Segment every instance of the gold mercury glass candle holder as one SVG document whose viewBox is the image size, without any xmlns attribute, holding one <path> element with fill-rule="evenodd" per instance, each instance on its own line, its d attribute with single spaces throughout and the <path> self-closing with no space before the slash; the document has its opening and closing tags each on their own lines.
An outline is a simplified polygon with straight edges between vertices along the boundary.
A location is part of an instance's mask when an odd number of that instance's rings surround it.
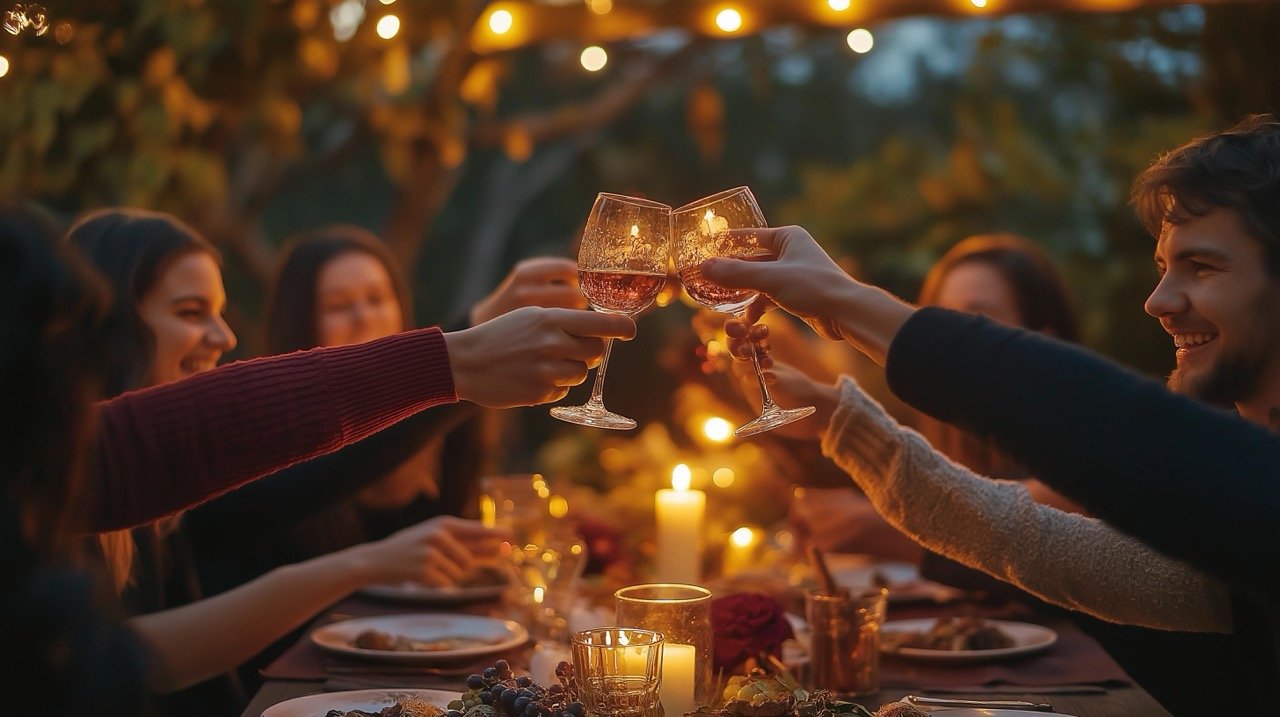
<svg viewBox="0 0 1280 717">
<path fill-rule="evenodd" d="M 715 700 L 712 666 L 713 651 L 710 607 L 712 592 L 701 586 L 671 583 L 658 583 L 626 587 L 615 592 L 617 624 L 660 632 L 665 636 L 662 700 L 667 715 L 681 715 L 699 705 L 712 704 Z"/>
<path fill-rule="evenodd" d="M 586 630 L 576 633 L 570 638 L 575 681 L 581 701 L 591 717 L 663 717 L 659 693 L 661 683 L 663 635 L 654 631 L 621 627 Z"/>
</svg>

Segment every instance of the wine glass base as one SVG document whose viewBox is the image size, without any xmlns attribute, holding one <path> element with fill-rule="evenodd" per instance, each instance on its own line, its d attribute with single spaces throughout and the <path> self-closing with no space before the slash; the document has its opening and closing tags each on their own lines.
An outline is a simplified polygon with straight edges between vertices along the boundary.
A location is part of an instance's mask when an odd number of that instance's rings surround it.
<svg viewBox="0 0 1280 717">
<path fill-rule="evenodd" d="M 566 422 L 598 428 L 616 430 L 630 430 L 637 427 L 637 422 L 633 419 L 603 409 L 595 408 L 589 405 L 569 407 L 554 407 L 550 409 L 550 416 Z"/>
<path fill-rule="evenodd" d="M 735 436 L 743 438 L 755 435 L 786 425 L 813 415 L 817 411 L 814 406 L 791 409 L 777 409 L 765 413 L 735 430 Z"/>
</svg>

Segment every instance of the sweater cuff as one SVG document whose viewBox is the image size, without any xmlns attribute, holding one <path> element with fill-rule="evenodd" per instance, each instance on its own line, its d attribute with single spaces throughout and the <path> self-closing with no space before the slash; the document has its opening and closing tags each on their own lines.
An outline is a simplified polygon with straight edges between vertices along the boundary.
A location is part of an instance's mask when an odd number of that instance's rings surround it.
<svg viewBox="0 0 1280 717">
<path fill-rule="evenodd" d="M 843 375 L 840 379 L 840 400 L 822 439 L 822 451 L 825 456 L 847 461 L 851 460 L 862 466 L 881 466 L 891 459 L 897 450 L 898 424 L 887 413 L 880 404 L 864 392 L 853 379 Z"/>
<path fill-rule="evenodd" d="M 433 405 L 458 401 L 444 335 L 437 327 L 406 332 L 364 344 L 330 349 L 322 351 L 321 359 L 336 414 L 344 418 L 342 429 L 345 438 L 368 435 Z"/>
</svg>

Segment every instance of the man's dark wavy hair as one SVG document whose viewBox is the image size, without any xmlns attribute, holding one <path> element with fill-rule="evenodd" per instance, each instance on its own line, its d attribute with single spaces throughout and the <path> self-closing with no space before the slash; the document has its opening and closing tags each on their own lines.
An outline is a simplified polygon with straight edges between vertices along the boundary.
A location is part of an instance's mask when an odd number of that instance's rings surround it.
<svg viewBox="0 0 1280 717">
<path fill-rule="evenodd" d="M 1238 213 L 1246 230 L 1264 246 L 1269 274 L 1280 277 L 1280 119 L 1270 114 L 1248 115 L 1234 126 L 1224 131 L 1199 137 L 1162 156 L 1135 180 L 1131 201 L 1143 224 L 1157 238 L 1166 224 L 1175 225 L 1206 214 L 1216 208 L 1230 208 Z"/>
</svg>

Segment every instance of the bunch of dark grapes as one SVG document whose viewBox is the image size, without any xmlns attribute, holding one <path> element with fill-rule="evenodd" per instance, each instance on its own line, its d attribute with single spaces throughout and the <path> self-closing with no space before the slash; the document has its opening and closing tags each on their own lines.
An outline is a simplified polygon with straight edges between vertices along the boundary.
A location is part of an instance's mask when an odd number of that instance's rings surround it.
<svg viewBox="0 0 1280 717">
<path fill-rule="evenodd" d="M 559 683 L 545 688 L 538 685 L 528 676 L 516 677 L 507 661 L 500 659 L 493 666 L 485 668 L 481 674 L 471 674 L 466 681 L 468 690 L 447 705 L 448 711 L 445 717 L 585 717 L 586 712 L 572 685 L 572 666 L 562 661 L 555 670 Z"/>
</svg>

